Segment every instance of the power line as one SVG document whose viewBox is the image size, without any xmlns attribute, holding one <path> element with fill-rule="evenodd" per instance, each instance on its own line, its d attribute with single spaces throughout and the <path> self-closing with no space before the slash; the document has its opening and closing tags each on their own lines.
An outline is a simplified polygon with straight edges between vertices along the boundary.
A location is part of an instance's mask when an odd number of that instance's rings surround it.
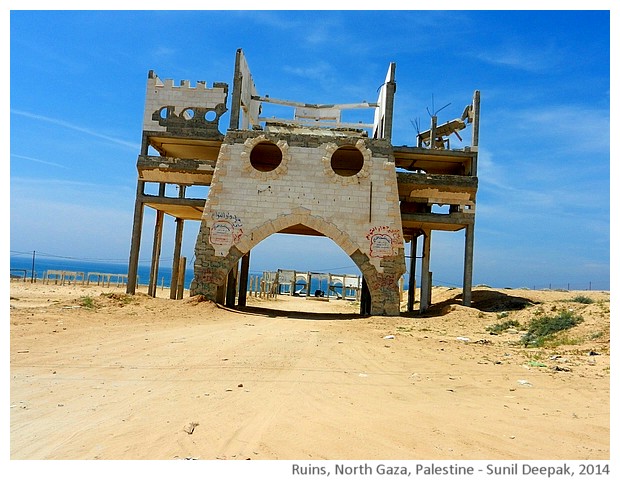
<svg viewBox="0 0 620 480">
<path fill-rule="evenodd" d="M 124 263 L 128 263 L 128 259 L 119 259 L 101 258 L 77 257 L 62 255 L 53 254 L 44 252 L 36 251 L 36 255 L 39 257 L 43 257 L 76 261 L 89 262 Z M 24 252 L 11 250 L 9 253 L 19 255 L 26 255 L 30 256 L 34 253 L 32 251 L 28 252 Z M 161 257 L 159 261 L 171 261 L 173 257 Z M 146 259 L 138 261 L 140 263 L 150 263 L 152 259 Z"/>
</svg>

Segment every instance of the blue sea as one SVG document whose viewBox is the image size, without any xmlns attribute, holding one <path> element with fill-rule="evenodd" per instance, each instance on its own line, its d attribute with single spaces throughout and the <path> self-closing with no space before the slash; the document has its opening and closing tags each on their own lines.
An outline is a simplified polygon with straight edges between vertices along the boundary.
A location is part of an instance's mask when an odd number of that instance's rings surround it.
<svg viewBox="0 0 620 480">
<path fill-rule="evenodd" d="M 80 272 L 87 274 L 90 272 L 120 274 L 127 274 L 128 270 L 128 262 L 124 263 L 98 262 L 40 256 L 34 255 L 34 279 L 43 280 L 46 270 L 62 270 Z M 11 253 L 10 261 L 11 275 L 25 276 L 29 279 L 32 278 L 33 266 L 33 260 L 32 255 L 18 254 Z M 165 287 L 169 287 L 171 279 L 172 265 L 167 265 L 160 261 L 158 274 L 157 285 L 161 287 L 162 283 Z M 139 263 L 138 270 L 138 283 L 141 285 L 148 285 L 150 273 L 150 262 Z M 193 277 L 193 268 L 188 264 L 186 271 L 185 282 L 185 288 L 189 288 L 191 282 Z"/>
<path fill-rule="evenodd" d="M 34 279 L 42 280 L 47 270 L 61 270 L 77 272 L 81 272 L 86 275 L 91 272 L 114 274 L 128 274 L 128 262 L 99 262 L 65 258 L 51 257 L 34 254 Z M 30 280 L 33 276 L 33 254 L 17 253 L 11 252 L 10 262 L 11 276 L 25 277 Z M 157 285 L 166 287 L 170 286 L 172 268 L 171 261 L 165 263 L 162 259 L 159 266 L 157 281 Z M 138 273 L 138 285 L 148 285 L 150 273 L 150 261 L 139 262 Z M 328 287 L 327 282 L 312 278 L 310 291 L 312 295 L 317 290 L 327 291 Z M 193 275 L 193 266 L 188 263 L 185 278 L 185 288 L 189 290 Z M 250 272 L 250 276 L 261 278 L 262 274 L 255 272 Z M 303 285 L 297 285 L 296 290 L 302 289 Z M 337 292 L 341 294 L 341 287 L 336 287 Z M 352 291 L 347 291 L 347 295 L 353 295 Z"/>
</svg>

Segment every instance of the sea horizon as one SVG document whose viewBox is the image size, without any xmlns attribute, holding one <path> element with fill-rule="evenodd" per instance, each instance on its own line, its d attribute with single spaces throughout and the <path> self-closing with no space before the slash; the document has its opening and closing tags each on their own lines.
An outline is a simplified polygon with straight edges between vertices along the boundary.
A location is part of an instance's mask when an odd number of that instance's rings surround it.
<svg viewBox="0 0 620 480">
<path fill-rule="evenodd" d="M 33 273 L 33 254 L 11 252 L 10 262 L 11 278 L 23 277 L 27 281 L 33 279 L 37 282 L 43 281 L 50 270 L 76 272 L 84 275 L 77 282 L 87 281 L 88 275 L 95 273 L 115 275 L 127 275 L 129 262 L 97 260 L 87 260 L 71 258 L 53 257 L 34 254 L 34 277 Z M 157 282 L 157 287 L 169 288 L 172 274 L 171 260 L 160 260 Z M 150 260 L 139 261 L 138 270 L 138 285 L 145 286 L 149 284 L 151 264 Z M 317 290 L 327 291 L 329 287 L 324 281 L 312 277 L 311 284 L 311 294 Z M 189 289 L 194 276 L 193 265 L 188 263 L 186 268 L 184 288 Z M 250 272 L 250 276 L 255 278 L 262 278 L 265 272 Z M 118 279 L 112 278 L 110 284 L 116 284 Z M 341 294 L 342 289 L 339 285 L 336 290 Z M 90 283 L 97 282 L 96 278 L 91 278 Z M 298 290 L 304 286 L 299 284 L 295 289 Z M 349 290 L 346 295 L 352 295 Z"/>
<path fill-rule="evenodd" d="M 34 277 L 33 273 L 33 255 L 15 254 L 11 253 L 10 260 L 11 277 L 20 276 L 37 281 L 42 281 L 45 277 L 46 272 L 50 270 L 59 270 L 77 272 L 86 275 L 93 273 L 127 275 L 129 262 L 101 261 L 61 258 L 53 258 L 34 255 Z M 172 274 L 172 266 L 167 265 L 160 261 L 157 284 L 159 286 L 169 287 Z M 151 264 L 149 260 L 138 263 L 138 285 L 148 285 L 150 276 Z M 187 266 L 184 287 L 188 290 L 193 277 L 193 267 Z M 110 283 L 115 283 L 115 279 Z"/>
</svg>

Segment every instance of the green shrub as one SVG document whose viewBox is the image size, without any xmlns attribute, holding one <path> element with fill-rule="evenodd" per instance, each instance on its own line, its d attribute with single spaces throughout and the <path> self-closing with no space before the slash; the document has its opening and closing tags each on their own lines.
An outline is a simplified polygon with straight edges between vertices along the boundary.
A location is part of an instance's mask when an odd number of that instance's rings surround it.
<svg viewBox="0 0 620 480">
<path fill-rule="evenodd" d="M 135 296 L 126 294 L 118 293 L 102 293 L 101 296 L 108 299 L 117 301 L 121 306 L 127 305 L 135 300 Z"/>
<path fill-rule="evenodd" d="M 594 303 L 594 300 L 586 296 L 580 295 L 568 300 L 570 301 L 585 304 L 590 304 Z"/>
<path fill-rule="evenodd" d="M 527 333 L 522 337 L 522 343 L 526 346 L 541 346 L 546 337 L 575 326 L 583 321 L 583 317 L 579 316 L 568 310 L 564 310 L 555 316 L 546 316 L 536 317 L 530 322 Z"/>
<path fill-rule="evenodd" d="M 496 334 L 501 333 L 511 328 L 516 328 L 518 329 L 522 327 L 517 320 L 507 320 L 507 321 L 486 327 L 486 330 L 490 332 Z"/>
<path fill-rule="evenodd" d="M 96 304 L 93 298 L 89 296 L 85 296 L 80 298 L 80 304 L 82 307 L 92 309 L 96 307 Z"/>
</svg>

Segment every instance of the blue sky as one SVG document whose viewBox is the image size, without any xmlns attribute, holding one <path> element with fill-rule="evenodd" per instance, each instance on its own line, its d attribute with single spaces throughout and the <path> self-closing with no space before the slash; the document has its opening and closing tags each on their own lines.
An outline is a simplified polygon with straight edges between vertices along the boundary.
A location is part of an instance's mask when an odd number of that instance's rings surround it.
<svg viewBox="0 0 620 480">
<path fill-rule="evenodd" d="M 129 252 L 147 74 L 152 69 L 162 78 L 228 82 L 231 87 L 236 48 L 243 48 L 260 94 L 309 103 L 350 103 L 375 100 L 390 62 L 397 62 L 393 144 L 416 145 L 414 121 L 419 120 L 425 130 L 430 120 L 426 110 L 451 104 L 439 112 L 439 122 L 458 118 L 476 88 L 481 91 L 480 155 L 474 258 L 474 283 L 502 287 L 561 287 L 610 289 L 610 14 L 609 10 L 561 11 L 216 11 L 10 11 L 10 251 L 39 252 L 79 259 L 127 262 Z M 275 235 L 252 251 L 251 271 L 282 268 L 356 273 L 353 263 L 330 239 Z M 434 233 L 431 267 L 435 283 L 461 286 L 464 233 Z M 154 211 L 146 210 L 140 261 L 150 258 Z M 192 260 L 198 222 L 186 222 L 182 254 Z M 163 264 L 172 262 L 174 223 L 168 218 L 164 226 Z M 219 129 L 224 132 L 229 120 L 226 115 Z"/>
</svg>

